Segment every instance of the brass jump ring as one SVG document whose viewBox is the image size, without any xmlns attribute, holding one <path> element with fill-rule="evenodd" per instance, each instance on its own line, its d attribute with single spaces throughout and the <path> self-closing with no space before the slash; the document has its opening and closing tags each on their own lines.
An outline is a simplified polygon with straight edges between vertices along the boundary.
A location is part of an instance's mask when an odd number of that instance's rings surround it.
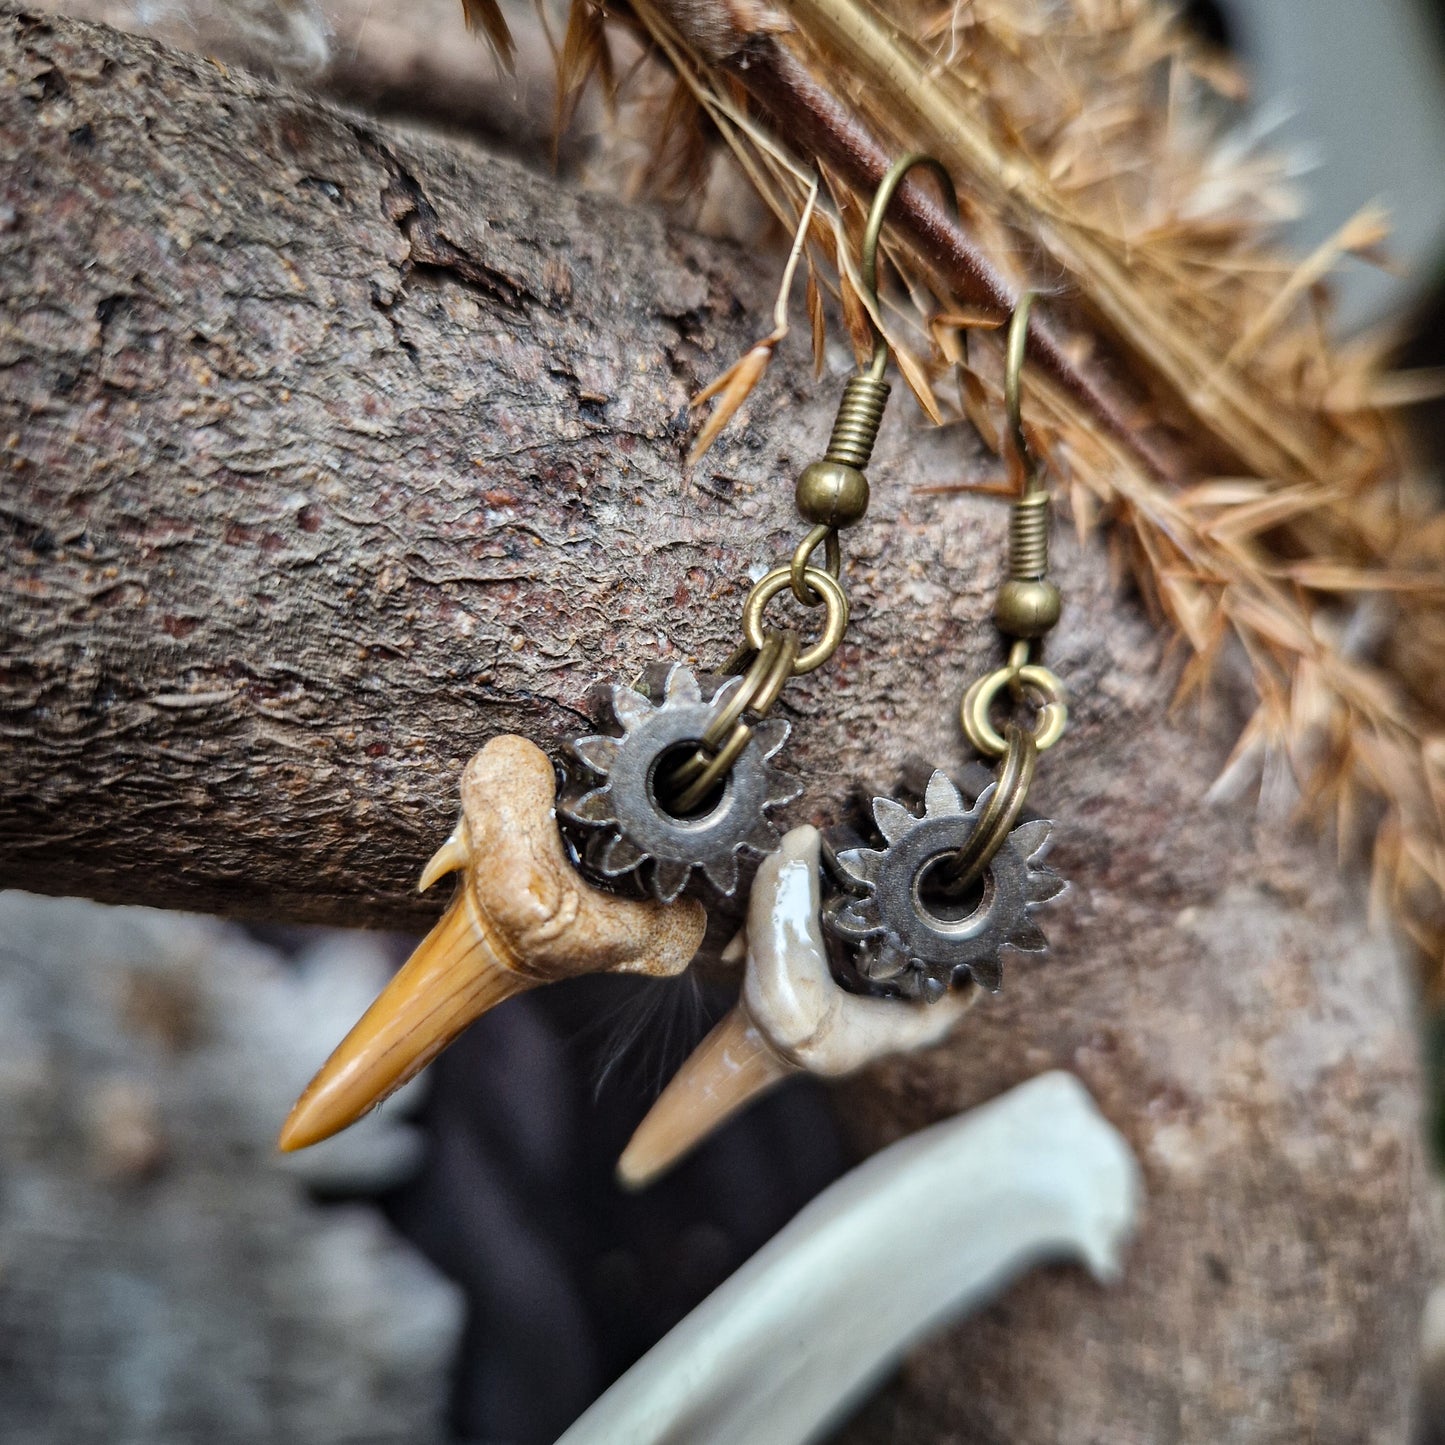
<svg viewBox="0 0 1445 1445">
<path fill-rule="evenodd" d="M 978 751 L 992 757 L 1003 757 L 1007 750 L 1007 743 L 990 722 L 989 713 L 994 700 L 1000 690 L 1017 682 L 1022 689 L 1033 692 L 1042 702 L 1033 731 L 1033 739 L 1038 752 L 1046 751 L 1056 743 L 1064 732 L 1068 718 L 1065 689 L 1059 678 L 1048 669 L 1036 664 L 1028 664 L 1021 667 L 1004 666 L 975 681 L 965 694 L 960 709 L 961 724 L 970 741 Z"/>
<path fill-rule="evenodd" d="M 787 628 L 781 634 L 783 641 L 782 650 L 774 666 L 759 682 L 751 703 L 751 710 L 759 717 L 766 716 L 777 702 L 787 681 L 793 676 L 797 658 L 801 650 L 801 639 L 797 633 Z"/>
<path fill-rule="evenodd" d="M 845 634 L 849 615 L 849 604 L 842 583 L 825 570 L 809 566 L 804 569 L 804 581 L 814 590 L 822 594 L 827 613 L 822 634 L 812 646 L 799 653 L 792 666 L 792 676 L 800 676 L 817 669 L 835 653 Z M 742 613 L 742 632 L 747 645 L 760 652 L 764 643 L 763 616 L 769 601 L 792 583 L 792 564 L 785 564 L 769 570 L 753 587 L 744 605 Z"/>
<path fill-rule="evenodd" d="M 717 768 L 718 757 L 725 752 L 729 768 L 752 734 L 740 721 L 743 712 L 750 710 L 761 716 L 771 710 L 790 675 L 801 641 L 792 630 L 768 632 L 762 649 L 754 654 L 742 681 L 713 719 L 693 753 L 666 779 L 670 789 L 683 790 L 675 803 L 684 809 L 705 795 L 724 769 Z M 737 736 L 739 727 L 745 735 L 739 743 Z M 749 653 L 739 649 L 745 658 Z"/>
<path fill-rule="evenodd" d="M 1004 731 L 1006 750 L 994 790 L 974 832 L 948 863 L 938 886 L 947 897 L 964 893 L 984 871 L 1012 830 L 1029 792 L 1035 771 L 1038 749 L 1034 735 L 1010 721 Z"/>
<path fill-rule="evenodd" d="M 751 740 L 753 731 L 745 724 L 738 723 L 725 744 L 696 777 L 671 803 L 679 813 L 686 813 L 704 800 L 716 784 L 725 777 Z"/>
<path fill-rule="evenodd" d="M 756 655 L 743 680 L 714 718 L 702 738 L 702 746 L 710 753 L 721 747 L 744 712 L 750 711 L 763 716 L 772 708 L 789 676 L 801 645 L 796 633 L 789 629 L 767 633 L 764 646 Z"/>
</svg>

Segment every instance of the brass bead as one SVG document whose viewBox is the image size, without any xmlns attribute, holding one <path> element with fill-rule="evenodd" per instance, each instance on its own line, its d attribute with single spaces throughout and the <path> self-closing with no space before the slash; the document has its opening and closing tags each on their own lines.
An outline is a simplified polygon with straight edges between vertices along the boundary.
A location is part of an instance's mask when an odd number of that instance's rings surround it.
<svg viewBox="0 0 1445 1445">
<path fill-rule="evenodd" d="M 1026 639 L 1042 637 L 1056 625 L 1061 614 L 1062 602 L 1060 591 L 1052 582 L 1044 579 L 1013 579 L 1004 583 L 999 593 L 995 608 L 995 619 L 1000 629 L 1009 636 Z"/>
<path fill-rule="evenodd" d="M 862 471 L 845 463 L 824 460 L 808 465 L 798 477 L 795 490 L 795 499 L 798 512 L 808 523 L 844 529 L 860 521 L 866 513 L 869 501 L 869 484 Z"/>
</svg>

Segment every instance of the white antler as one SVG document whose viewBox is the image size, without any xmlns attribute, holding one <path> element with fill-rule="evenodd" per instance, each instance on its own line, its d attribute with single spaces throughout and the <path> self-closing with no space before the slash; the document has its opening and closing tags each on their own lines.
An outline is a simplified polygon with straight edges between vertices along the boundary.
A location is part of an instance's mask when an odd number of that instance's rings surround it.
<svg viewBox="0 0 1445 1445">
<path fill-rule="evenodd" d="M 916 1134 L 871 1158 L 819 1196 L 612 1387 L 565 1434 L 557 1445 L 800 1445 L 816 1439 L 926 1336 L 990 1298 L 1027 1267 L 1046 1258 L 1078 1257 L 1101 1279 L 1116 1274 L 1118 1252 L 1132 1231 L 1139 1202 L 1138 1168 L 1128 1147 L 1073 1076 L 1056 1072 L 1038 1077 L 985 1106 Z"/>
</svg>

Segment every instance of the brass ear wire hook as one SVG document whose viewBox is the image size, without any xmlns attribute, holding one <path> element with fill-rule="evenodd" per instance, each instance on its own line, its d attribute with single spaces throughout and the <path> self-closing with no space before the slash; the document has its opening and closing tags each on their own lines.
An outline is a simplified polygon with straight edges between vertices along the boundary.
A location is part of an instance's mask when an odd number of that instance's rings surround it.
<svg viewBox="0 0 1445 1445">
<path fill-rule="evenodd" d="M 1021 411 L 1021 384 L 1027 346 L 1029 322 L 1037 293 L 1029 289 L 1020 296 L 1011 319 L 1007 339 L 1004 384 L 1007 422 L 1015 456 L 1024 474 L 1026 493 L 1041 487 L 1038 470 L 1032 460 L 1022 428 Z"/>
<path fill-rule="evenodd" d="M 878 249 L 883 225 L 895 192 L 910 170 L 925 165 L 937 175 L 954 214 L 959 207 L 951 178 L 938 160 L 914 151 L 894 161 L 877 188 L 866 221 L 859 268 L 876 341 L 868 367 L 847 381 L 823 459 L 804 468 L 795 485 L 796 509 L 810 528 L 787 562 L 773 568 L 752 587 L 742 615 L 743 643 L 724 665 L 725 674 L 742 674 L 743 682 L 729 694 L 697 748 L 666 780 L 674 793 L 673 806 L 682 813 L 699 806 L 719 786 L 753 735 L 744 714 L 760 719 L 774 706 L 788 678 L 814 670 L 830 659 L 843 640 L 850 610 L 842 580 L 841 530 L 862 521 L 870 501 L 866 472 L 891 388 L 885 377 L 890 349 L 876 318 L 880 305 L 877 291 Z M 769 601 L 787 589 L 805 607 L 825 606 L 826 620 L 818 641 L 804 648 L 793 629 L 767 627 L 764 615 Z M 824 546 L 824 567 L 814 566 L 811 558 Z"/>
<path fill-rule="evenodd" d="M 1007 663 L 971 684 L 960 707 L 960 722 L 971 743 L 983 754 L 1003 759 L 997 784 L 975 832 L 950 861 L 940 882 L 943 893 L 956 895 L 966 890 L 982 873 L 1015 824 L 1031 786 L 1038 754 L 1053 746 L 1064 733 L 1068 717 L 1063 685 L 1055 674 L 1032 659 L 1034 647 L 1059 620 L 1062 602 L 1058 587 L 1047 578 L 1051 495 L 1029 450 L 1021 421 L 1021 385 L 1034 292 L 1028 290 L 1018 299 L 1007 335 L 1004 384 L 1008 440 L 1023 475 L 1023 490 L 1012 504 L 1009 531 L 1009 574 L 995 603 L 995 620 L 1001 632 L 1013 639 Z M 1010 721 L 1001 736 L 988 717 L 995 698 L 1007 686 L 1017 698 L 1030 694 L 1040 706 L 1031 732 Z"/>
<path fill-rule="evenodd" d="M 1021 381 L 1024 367 L 1030 314 L 1037 295 L 1027 290 L 1017 302 L 1007 337 L 1004 384 L 1008 434 L 1015 458 L 1023 475 L 1023 490 L 1011 507 L 1009 539 L 1009 577 L 996 600 L 995 619 L 1002 632 L 1028 643 L 1041 639 L 1058 622 L 1062 599 L 1057 586 L 1047 579 L 1049 546 L 1050 494 L 1028 447 L 1021 422 Z"/>
<path fill-rule="evenodd" d="M 882 230 L 894 197 L 909 172 L 921 166 L 933 172 L 954 215 L 958 213 L 957 195 L 950 175 L 937 159 L 921 152 L 909 152 L 893 162 L 875 190 L 865 225 L 860 252 L 860 277 L 865 307 L 874 336 L 874 348 L 867 368 L 847 381 L 823 460 L 807 466 L 797 481 L 796 501 L 801 516 L 815 524 L 794 553 L 790 576 L 794 597 L 805 606 L 818 606 L 819 598 L 804 578 L 809 559 L 821 544 L 826 546 L 827 569 L 836 577 L 841 560 L 836 531 L 860 521 L 868 506 L 869 490 L 864 471 L 871 457 L 891 388 L 885 377 L 890 349 L 880 326 L 881 302 L 878 292 L 878 253 Z"/>
<path fill-rule="evenodd" d="M 1062 685 L 1053 674 L 1032 660 L 1033 648 L 1059 620 L 1062 602 L 1058 587 L 1047 578 L 1049 542 L 1050 495 L 1030 455 L 1021 422 L 1021 381 L 1025 358 L 1029 318 L 1035 296 L 1031 290 L 1022 295 L 1012 317 L 1006 345 L 1005 398 L 1010 443 L 1024 474 L 1024 490 L 1012 505 L 1009 532 L 1009 575 L 995 603 L 995 620 L 1001 631 L 1014 639 L 1007 664 L 975 682 L 966 693 L 961 710 L 961 723 L 972 744 L 987 756 L 1003 757 L 1009 746 L 995 729 L 987 716 L 994 699 L 1003 687 L 1034 693 L 1042 702 L 1032 741 L 1040 752 L 1047 749 L 1061 736 L 1068 719 Z"/>
<path fill-rule="evenodd" d="M 937 159 L 921 152 L 910 152 L 895 161 L 879 183 L 865 224 L 860 257 L 860 278 L 863 283 L 865 299 L 871 303 L 868 312 L 875 334 L 875 343 L 868 374 L 876 379 L 881 379 L 887 364 L 888 346 L 877 319 L 881 312 L 877 274 L 877 255 L 883 226 L 894 196 L 909 172 L 918 167 L 927 167 L 938 180 L 952 214 L 957 219 L 959 212 L 956 190 L 948 172 Z"/>
</svg>

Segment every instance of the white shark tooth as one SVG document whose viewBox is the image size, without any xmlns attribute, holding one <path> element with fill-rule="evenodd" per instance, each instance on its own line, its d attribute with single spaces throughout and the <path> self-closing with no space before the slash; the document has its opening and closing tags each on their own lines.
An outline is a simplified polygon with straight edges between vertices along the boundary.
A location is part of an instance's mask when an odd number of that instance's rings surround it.
<svg viewBox="0 0 1445 1445">
<path fill-rule="evenodd" d="M 601 971 L 673 976 L 688 966 L 705 933 L 706 911 L 693 899 L 671 904 L 631 901 L 594 888 L 576 872 L 566 854 L 554 820 L 555 774 L 548 756 L 525 738 L 505 734 L 490 741 L 468 764 L 461 781 L 462 815 L 457 828 L 423 869 L 422 888 L 460 868 L 463 882 L 440 920 L 327 1061 L 293 1107 L 278 1140 L 283 1151 L 303 1148 L 340 1131 L 409 1080 L 482 1013 L 514 994 L 557 979 Z"/>
<path fill-rule="evenodd" d="M 734 1113 L 794 1072 L 805 1071 L 828 1077 L 844 1076 L 884 1057 L 933 1045 L 945 1037 L 978 997 L 971 984 L 934 1003 L 864 997 L 848 993 L 831 978 L 820 918 L 820 835 L 814 827 L 794 828 L 759 868 L 752 887 L 747 918 L 745 978 L 739 1003 L 688 1058 L 643 1120 L 618 1162 L 618 1176 L 628 1187 L 641 1187 L 662 1173 Z"/>
<path fill-rule="evenodd" d="M 1046 1259 L 1078 1258 L 1101 1280 L 1116 1277 L 1119 1251 L 1133 1231 L 1140 1203 L 1139 1170 L 1126 1142 L 1100 1114 L 1077 1078 L 1055 1071 L 1033 1079 L 986 1105 L 912 1135 L 874 1156 L 824 1191 L 621 1378 L 573 1424 L 556 1445 L 735 1445 L 739 1442 L 793 1445 L 819 1440 L 914 1348 L 952 1321 L 983 1305 L 1026 1269 Z"/>
</svg>

